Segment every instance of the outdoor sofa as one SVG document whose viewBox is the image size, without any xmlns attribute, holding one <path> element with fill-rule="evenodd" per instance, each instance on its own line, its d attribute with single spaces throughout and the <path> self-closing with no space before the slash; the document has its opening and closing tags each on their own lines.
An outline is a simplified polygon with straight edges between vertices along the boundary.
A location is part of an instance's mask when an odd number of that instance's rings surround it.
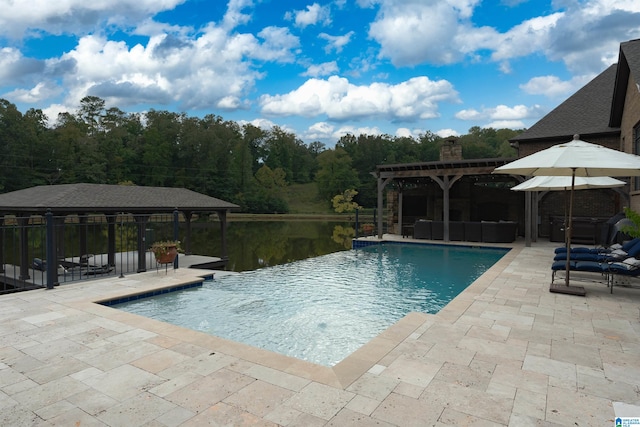
<svg viewBox="0 0 640 427">
<path fill-rule="evenodd" d="M 516 240 L 517 232 L 517 222 L 513 221 L 450 221 L 449 226 L 449 241 L 464 241 L 494 243 L 510 243 Z M 444 240 L 444 222 L 431 220 L 417 220 L 413 227 L 415 239 L 440 240 Z"/>
</svg>

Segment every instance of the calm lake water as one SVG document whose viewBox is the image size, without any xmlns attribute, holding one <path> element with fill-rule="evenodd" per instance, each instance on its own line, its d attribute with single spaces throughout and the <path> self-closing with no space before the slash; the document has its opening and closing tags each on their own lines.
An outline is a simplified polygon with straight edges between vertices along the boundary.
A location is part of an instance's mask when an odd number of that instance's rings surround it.
<svg viewBox="0 0 640 427">
<path fill-rule="evenodd" d="M 227 224 L 227 248 L 229 259 L 227 270 L 241 272 L 319 256 L 343 250 L 351 249 L 351 240 L 354 236 L 353 223 L 321 221 L 232 221 Z M 191 246 L 193 254 L 212 256 L 220 256 L 221 252 L 220 231 L 218 223 L 194 223 Z"/>
</svg>

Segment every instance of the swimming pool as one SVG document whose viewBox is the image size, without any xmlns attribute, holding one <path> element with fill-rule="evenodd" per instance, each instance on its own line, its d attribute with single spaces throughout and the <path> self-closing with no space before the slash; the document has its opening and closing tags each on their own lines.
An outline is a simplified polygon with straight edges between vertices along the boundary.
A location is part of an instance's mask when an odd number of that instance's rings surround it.
<svg viewBox="0 0 640 427">
<path fill-rule="evenodd" d="M 507 249 L 438 245 L 385 243 L 267 268 L 230 275 L 204 282 L 202 286 L 114 305 L 118 309 L 219 336 L 326 366 L 334 365 L 410 312 L 436 313 L 506 253 Z"/>
</svg>

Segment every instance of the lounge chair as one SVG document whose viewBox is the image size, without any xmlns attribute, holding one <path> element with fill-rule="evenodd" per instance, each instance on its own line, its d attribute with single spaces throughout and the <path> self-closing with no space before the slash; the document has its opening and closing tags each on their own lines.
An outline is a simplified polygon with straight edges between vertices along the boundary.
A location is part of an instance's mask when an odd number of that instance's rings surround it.
<svg viewBox="0 0 640 427">
<path fill-rule="evenodd" d="M 34 258 L 32 263 L 32 267 L 34 270 L 43 271 L 43 272 L 46 271 L 46 261 L 43 260 L 39 258 Z"/>
<path fill-rule="evenodd" d="M 570 260 L 575 261 L 587 261 L 604 262 L 615 261 L 619 260 L 624 259 L 627 254 L 607 253 L 593 253 L 580 252 L 576 253 L 571 253 Z M 566 253 L 559 253 L 554 256 L 554 261 L 564 261 L 568 258 Z"/>
<path fill-rule="evenodd" d="M 606 266 L 608 274 L 610 290 L 611 294 L 613 291 L 613 286 L 619 276 L 630 278 L 635 277 L 640 277 L 640 259 L 634 258 L 628 258 L 623 261 L 610 263 Z"/>
<path fill-rule="evenodd" d="M 604 275 L 605 283 L 608 283 L 608 263 L 604 263 L 595 261 L 569 261 L 570 271 L 575 272 L 598 273 Z M 551 268 L 552 270 L 552 280 L 551 284 L 553 285 L 556 278 L 557 272 L 566 271 L 566 260 L 554 261 Z"/>
<path fill-rule="evenodd" d="M 631 258 L 640 257 L 640 238 L 637 238 L 623 244 L 620 248 L 605 250 L 600 252 L 592 251 L 570 251 L 570 260 L 583 261 L 613 262 Z M 555 252 L 554 261 L 562 261 L 567 259 L 567 253 L 566 252 Z"/>
<path fill-rule="evenodd" d="M 605 280 L 605 284 L 610 287 L 610 293 L 613 293 L 613 286 L 617 277 L 621 276 L 626 277 L 640 277 L 640 260 L 634 257 L 630 257 L 623 260 L 614 262 L 578 261 L 570 261 L 570 271 L 574 272 L 589 273 L 599 273 Z M 564 261 L 557 261 L 552 264 L 552 285 L 554 282 L 557 271 L 566 271 L 566 260 Z"/>
<path fill-rule="evenodd" d="M 83 275 L 92 275 L 107 274 L 112 271 L 113 271 L 114 268 L 106 264 L 101 266 L 96 265 L 92 265 L 85 267 L 83 267 L 82 272 Z"/>
<path fill-rule="evenodd" d="M 573 247 L 570 249 L 572 254 L 575 253 L 601 253 L 610 252 L 614 250 L 621 249 L 626 252 L 637 243 L 640 242 L 640 238 L 635 238 L 625 242 L 621 244 L 616 243 L 606 247 Z M 554 253 L 559 254 L 566 253 L 566 246 L 555 248 Z"/>
<path fill-rule="evenodd" d="M 32 263 L 32 267 L 33 269 L 38 271 L 45 272 L 47 271 L 47 262 L 37 257 L 33 259 Z M 58 263 L 57 273 L 58 275 L 62 275 L 66 273 L 67 272 L 67 268 L 61 263 L 59 265 Z"/>
</svg>

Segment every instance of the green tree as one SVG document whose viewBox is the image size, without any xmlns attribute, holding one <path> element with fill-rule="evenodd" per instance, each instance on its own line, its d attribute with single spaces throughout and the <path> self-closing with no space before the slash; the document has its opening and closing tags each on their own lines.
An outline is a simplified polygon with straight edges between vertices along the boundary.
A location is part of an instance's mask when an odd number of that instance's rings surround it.
<svg viewBox="0 0 640 427">
<path fill-rule="evenodd" d="M 285 187 L 287 185 L 286 178 L 286 174 L 284 170 L 280 168 L 273 170 L 266 165 L 263 165 L 256 174 L 256 179 L 259 184 L 264 188 L 270 190 L 281 188 Z"/>
<path fill-rule="evenodd" d="M 143 185 L 156 186 L 172 186 L 174 182 L 174 165 L 173 160 L 177 153 L 178 136 L 180 135 L 182 117 L 178 114 L 164 111 L 151 110 L 146 114 L 147 124 L 142 136 L 142 155 L 141 159 L 144 170 L 144 175 L 139 179 Z"/>
<path fill-rule="evenodd" d="M 359 184 L 358 173 L 352 166 L 351 158 L 344 149 L 337 147 L 333 150 L 327 150 L 321 153 L 318 157 L 319 169 L 316 178 L 316 183 L 321 197 L 329 203 L 335 194 L 339 194 L 350 188 L 358 188 Z"/>
<path fill-rule="evenodd" d="M 437 135 L 429 131 L 427 131 L 418 137 L 418 157 L 417 161 L 423 162 L 438 161 L 440 154 L 440 148 L 441 148 L 443 139 Z"/>
<path fill-rule="evenodd" d="M 24 153 L 25 149 L 32 144 L 33 140 L 25 141 L 27 134 L 25 121 L 23 116 L 15 105 L 6 100 L 0 99 L 0 166 L 4 173 L 0 174 L 0 190 L 7 191 L 11 191 L 24 188 L 26 184 L 23 173 L 28 172 L 27 166 L 30 155 Z"/>
<path fill-rule="evenodd" d="M 627 234 L 632 238 L 636 238 L 640 237 L 640 214 L 630 208 L 626 207 L 624 209 L 625 216 L 633 223 L 630 225 L 626 225 L 621 227 L 621 231 Z"/>
<path fill-rule="evenodd" d="M 360 207 L 353 199 L 358 193 L 355 189 L 347 189 L 341 194 L 335 195 L 332 199 L 332 204 L 335 212 L 340 213 L 349 212 L 353 212 Z"/>
<path fill-rule="evenodd" d="M 95 96 L 86 96 L 80 100 L 80 107 L 77 114 L 78 120 L 84 123 L 87 127 L 87 132 L 89 135 L 93 135 L 102 130 L 102 122 L 105 112 L 105 106 L 106 104 L 104 100 Z"/>
</svg>

